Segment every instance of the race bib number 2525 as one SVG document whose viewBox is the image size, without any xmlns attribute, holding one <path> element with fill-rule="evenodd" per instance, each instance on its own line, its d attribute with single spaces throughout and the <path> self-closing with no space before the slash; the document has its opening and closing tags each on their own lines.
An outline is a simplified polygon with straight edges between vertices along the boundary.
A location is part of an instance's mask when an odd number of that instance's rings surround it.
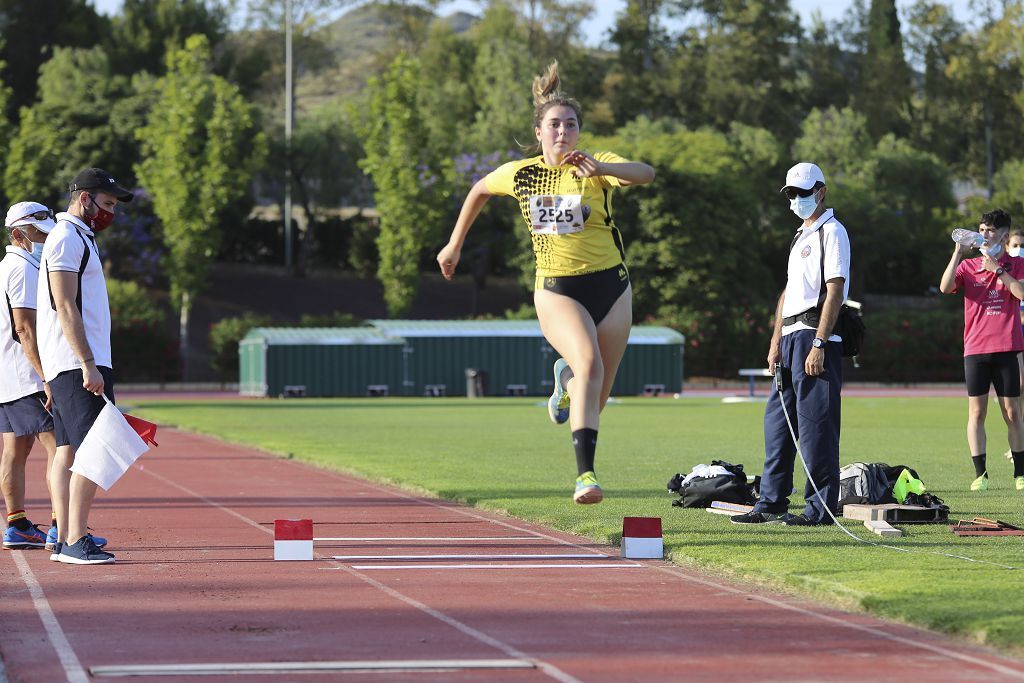
<svg viewBox="0 0 1024 683">
<path fill-rule="evenodd" d="M 534 195 L 530 197 L 531 225 L 532 234 L 558 235 L 567 234 L 583 231 L 584 217 L 581 204 L 582 195 L 576 194 L 567 195 Z"/>
</svg>

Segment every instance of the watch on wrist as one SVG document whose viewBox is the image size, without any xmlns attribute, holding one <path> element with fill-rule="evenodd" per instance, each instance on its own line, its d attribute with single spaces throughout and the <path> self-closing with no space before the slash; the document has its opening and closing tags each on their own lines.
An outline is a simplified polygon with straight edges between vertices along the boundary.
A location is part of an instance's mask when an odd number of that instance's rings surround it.
<svg viewBox="0 0 1024 683">
<path fill-rule="evenodd" d="M 815 337 L 811 345 L 815 348 L 823 348 L 826 343 L 825 339 Z"/>
<path fill-rule="evenodd" d="M 998 267 L 995 271 L 996 276 L 998 277 L 1005 273 L 1005 271 L 1002 267 Z"/>
</svg>

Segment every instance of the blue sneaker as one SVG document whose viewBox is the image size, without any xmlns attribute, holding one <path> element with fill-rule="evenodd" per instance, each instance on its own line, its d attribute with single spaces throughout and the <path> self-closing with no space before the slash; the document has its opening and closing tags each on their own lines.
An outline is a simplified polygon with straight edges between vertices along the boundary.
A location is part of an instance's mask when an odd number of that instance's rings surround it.
<svg viewBox="0 0 1024 683">
<path fill-rule="evenodd" d="M 14 527 L 8 526 L 4 533 L 3 540 L 3 547 L 6 549 L 17 549 L 40 548 L 44 547 L 46 540 L 46 534 L 34 525 L 25 531 L 21 531 Z"/>
<path fill-rule="evenodd" d="M 46 539 L 45 549 L 53 551 L 56 548 L 58 539 L 58 530 L 56 525 L 52 525 L 48 531 Z M 108 544 L 108 540 L 106 538 L 94 536 L 93 534 L 87 533 L 93 540 L 94 544 L 99 548 L 103 548 Z M 59 553 L 59 548 L 55 551 Z"/>
<path fill-rule="evenodd" d="M 570 399 L 569 395 L 562 383 L 562 377 L 563 371 L 569 367 L 567 363 L 564 359 L 560 358 L 554 364 L 553 370 L 554 376 L 554 389 L 552 394 L 548 401 L 548 410 L 550 419 L 557 424 L 563 424 L 569 419 L 570 409 L 569 411 Z"/>
<path fill-rule="evenodd" d="M 55 542 L 53 547 L 51 550 L 51 554 L 49 558 L 50 561 L 59 561 L 59 557 L 64 543 L 57 541 L 59 542 Z"/>
<path fill-rule="evenodd" d="M 86 535 L 73 544 L 64 543 L 58 556 L 57 560 L 62 563 L 83 565 L 88 564 L 110 564 L 115 562 L 115 556 L 98 548 L 93 541 L 91 536 Z"/>
</svg>

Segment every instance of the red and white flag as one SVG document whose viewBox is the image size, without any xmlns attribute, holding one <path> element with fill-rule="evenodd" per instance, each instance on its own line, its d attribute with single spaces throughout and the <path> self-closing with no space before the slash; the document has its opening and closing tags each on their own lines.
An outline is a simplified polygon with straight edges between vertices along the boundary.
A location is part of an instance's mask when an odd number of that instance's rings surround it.
<svg viewBox="0 0 1024 683">
<path fill-rule="evenodd" d="M 75 454 L 74 463 L 70 470 L 92 481 L 106 491 L 115 483 L 142 454 L 149 450 L 147 443 L 115 405 L 103 395 L 106 403 Z M 138 420 L 146 431 L 148 441 L 156 445 L 152 439 L 155 435 L 156 425 L 144 421 Z"/>
</svg>

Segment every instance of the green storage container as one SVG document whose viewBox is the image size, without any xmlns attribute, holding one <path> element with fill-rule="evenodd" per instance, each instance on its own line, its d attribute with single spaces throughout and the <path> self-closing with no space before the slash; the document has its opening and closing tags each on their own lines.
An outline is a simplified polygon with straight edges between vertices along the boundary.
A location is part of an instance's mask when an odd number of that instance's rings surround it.
<svg viewBox="0 0 1024 683">
<path fill-rule="evenodd" d="M 544 339 L 538 321 L 460 321 L 372 320 L 370 324 L 388 337 L 402 337 L 412 352 L 410 395 L 422 395 L 429 386 L 445 386 L 448 395 L 466 395 L 472 387 L 466 371 L 472 369 L 486 374 L 482 389 L 486 395 L 544 395 L 551 392 L 553 385 L 551 368 L 558 355 Z M 613 394 L 626 395 L 678 392 L 682 390 L 683 366 L 683 336 L 669 328 L 638 325 L 631 330 L 630 340 L 613 388 Z"/>
<path fill-rule="evenodd" d="M 250 396 L 347 396 L 390 395 L 394 396 L 547 395 L 553 390 L 552 365 L 558 356 L 544 338 L 536 321 L 446 321 L 376 320 L 361 328 L 255 328 L 240 343 L 240 394 Z M 612 392 L 617 395 L 676 393 L 683 389 L 683 336 L 667 327 L 634 326 Z"/>
<path fill-rule="evenodd" d="M 240 394 L 248 396 L 354 396 L 403 394 L 403 367 L 406 357 L 404 340 L 385 336 L 373 328 L 254 328 L 239 344 L 240 372 Z"/>
</svg>

